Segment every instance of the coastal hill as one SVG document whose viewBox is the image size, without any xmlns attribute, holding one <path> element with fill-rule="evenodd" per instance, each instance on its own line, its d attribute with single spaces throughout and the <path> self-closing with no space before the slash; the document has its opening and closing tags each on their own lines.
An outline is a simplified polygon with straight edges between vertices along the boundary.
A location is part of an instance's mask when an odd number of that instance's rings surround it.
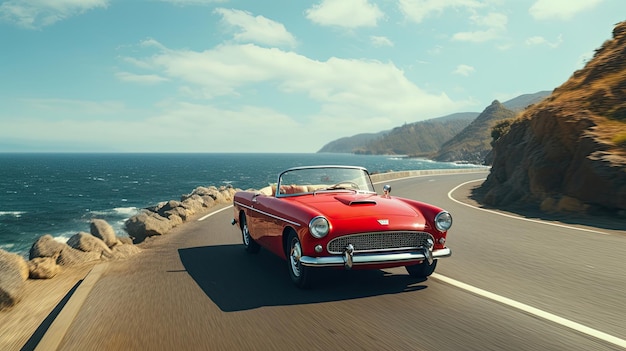
<svg viewBox="0 0 626 351">
<path fill-rule="evenodd" d="M 317 152 L 371 154 L 380 155 L 385 154 L 432 158 L 434 154 L 438 155 L 443 144 L 455 138 L 473 123 L 481 113 L 476 112 L 462 112 L 427 120 L 405 124 L 390 130 L 373 133 L 358 134 L 350 137 L 341 138 L 328 143 Z M 514 112 L 518 112 L 548 96 L 550 91 L 542 91 L 532 94 L 525 94 L 502 103 L 503 107 Z M 477 137 L 481 138 L 479 143 L 489 151 L 491 138 L 489 134 L 490 123 L 480 123 L 464 133 L 464 140 L 474 145 Z M 464 154 L 450 154 L 451 158 L 446 158 L 447 161 L 463 161 L 467 160 Z M 475 161 L 472 157 L 472 162 L 483 163 L 482 159 Z M 468 146 L 467 149 L 473 149 L 473 146 Z M 478 130 L 484 126 L 485 130 Z M 476 131 L 476 136 L 472 133 Z"/>
<path fill-rule="evenodd" d="M 494 100 L 474 121 L 459 133 L 442 145 L 438 152 L 430 157 L 436 161 L 449 162 L 456 162 L 463 161 L 468 163 L 489 165 L 493 162 L 492 151 L 492 144 L 493 128 L 497 126 L 507 125 L 507 121 L 529 106 L 541 101 L 551 93 L 548 91 L 542 91 L 532 94 L 525 94 L 509 100 L 502 104 L 498 100 Z"/>
<path fill-rule="evenodd" d="M 338 139 L 328 143 L 321 148 L 317 153 L 352 153 L 356 150 L 359 150 L 364 145 L 371 141 L 379 138 L 390 132 L 389 130 L 376 133 L 364 133 Z"/>
<path fill-rule="evenodd" d="M 439 146 L 466 127 L 478 114 L 474 112 L 467 112 L 463 113 L 457 113 L 445 116 L 408 124 L 388 130 L 375 133 L 364 133 L 338 139 L 330 142 L 323 146 L 318 152 L 370 154 L 394 154 L 399 155 L 428 154 L 438 150 Z"/>
<path fill-rule="evenodd" d="M 499 101 L 495 100 L 492 104 L 485 109 L 474 121 L 451 139 L 444 143 L 436 154 L 433 159 L 437 161 L 447 162 L 462 161 L 475 164 L 483 164 L 486 156 L 491 152 L 491 130 L 498 122 L 515 117 L 515 112 L 503 106 Z"/>
<path fill-rule="evenodd" d="M 538 205 L 545 211 L 588 213 L 605 212 L 626 215 L 626 21 L 615 25 L 612 38 L 603 44 L 583 69 L 577 71 L 563 84 L 552 92 L 548 98 L 524 111 L 508 125 L 502 125 L 494 140 L 492 169 L 487 179 L 476 192 L 485 204 L 494 206 L 529 205 Z"/>
<path fill-rule="evenodd" d="M 364 145 L 352 151 L 358 154 L 397 155 L 426 156 L 438 150 L 441 145 L 448 140 L 461 131 L 476 117 L 476 113 L 459 113 L 434 119 L 407 124 L 393 129 L 381 137 L 369 141 Z"/>
</svg>

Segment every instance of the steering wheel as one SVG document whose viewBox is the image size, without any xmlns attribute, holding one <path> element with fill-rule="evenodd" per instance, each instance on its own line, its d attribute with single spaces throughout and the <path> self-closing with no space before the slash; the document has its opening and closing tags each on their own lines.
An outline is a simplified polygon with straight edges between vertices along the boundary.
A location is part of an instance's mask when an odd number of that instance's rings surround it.
<svg viewBox="0 0 626 351">
<path fill-rule="evenodd" d="M 358 190 L 359 189 L 359 185 L 357 183 L 349 181 L 344 181 L 337 183 L 329 187 L 326 188 L 329 189 L 343 189 L 347 188 L 341 185 L 346 185 L 346 184 L 350 186 L 350 188 Z"/>
</svg>

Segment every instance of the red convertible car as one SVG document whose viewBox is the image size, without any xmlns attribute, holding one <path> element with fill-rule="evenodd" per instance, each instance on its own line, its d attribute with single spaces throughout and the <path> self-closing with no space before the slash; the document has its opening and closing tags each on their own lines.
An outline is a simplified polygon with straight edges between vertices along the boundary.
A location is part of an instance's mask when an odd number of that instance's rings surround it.
<svg viewBox="0 0 626 351">
<path fill-rule="evenodd" d="M 390 195 L 391 188 L 386 184 L 381 195 L 376 193 L 368 171 L 363 167 L 329 165 L 297 167 L 288 169 L 279 174 L 277 183 L 256 191 L 238 191 L 234 197 L 234 217 L 232 224 L 240 227 L 245 251 L 255 254 L 262 247 L 285 259 L 291 279 L 296 286 L 303 288 L 309 286 L 311 271 L 317 267 L 337 267 L 347 269 L 380 269 L 403 266 L 412 277 L 425 278 L 434 272 L 438 258 L 451 256 L 451 250 L 445 245 L 447 232 L 452 224 L 452 217 L 448 212 L 430 204 Z"/>
</svg>

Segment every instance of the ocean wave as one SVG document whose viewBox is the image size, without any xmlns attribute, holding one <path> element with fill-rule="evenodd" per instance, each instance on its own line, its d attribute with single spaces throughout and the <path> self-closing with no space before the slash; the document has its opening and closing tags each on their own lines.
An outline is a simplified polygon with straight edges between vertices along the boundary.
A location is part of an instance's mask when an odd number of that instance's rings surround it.
<svg viewBox="0 0 626 351">
<path fill-rule="evenodd" d="M 128 218 L 138 213 L 139 209 L 136 207 L 117 207 L 112 209 L 102 210 L 94 210 L 90 211 L 91 214 L 99 216 L 120 216 Z"/>
<path fill-rule="evenodd" d="M 135 207 L 115 207 L 117 208 L 113 208 L 113 210 L 116 214 L 123 215 L 129 217 L 139 213 L 139 208 Z"/>
<path fill-rule="evenodd" d="M 74 232 L 66 231 L 68 232 L 59 233 L 61 234 L 52 235 L 54 240 L 61 243 L 67 243 L 68 239 L 77 233 L 79 232 Z"/>
<path fill-rule="evenodd" d="M 22 216 L 22 215 L 27 212 L 21 211 L 0 211 L 0 216 L 12 216 L 18 218 Z"/>
</svg>

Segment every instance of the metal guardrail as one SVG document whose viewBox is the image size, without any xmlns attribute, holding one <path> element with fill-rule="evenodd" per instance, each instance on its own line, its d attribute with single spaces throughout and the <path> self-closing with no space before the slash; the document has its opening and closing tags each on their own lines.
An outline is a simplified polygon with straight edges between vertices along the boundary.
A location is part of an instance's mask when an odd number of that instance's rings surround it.
<svg viewBox="0 0 626 351">
<path fill-rule="evenodd" d="M 381 173 L 372 174 L 371 176 L 372 182 L 376 183 L 388 180 L 429 175 L 453 174 L 462 173 L 477 173 L 490 171 L 491 167 L 477 167 L 475 168 L 451 169 L 442 169 L 420 170 L 401 171 Z"/>
</svg>

